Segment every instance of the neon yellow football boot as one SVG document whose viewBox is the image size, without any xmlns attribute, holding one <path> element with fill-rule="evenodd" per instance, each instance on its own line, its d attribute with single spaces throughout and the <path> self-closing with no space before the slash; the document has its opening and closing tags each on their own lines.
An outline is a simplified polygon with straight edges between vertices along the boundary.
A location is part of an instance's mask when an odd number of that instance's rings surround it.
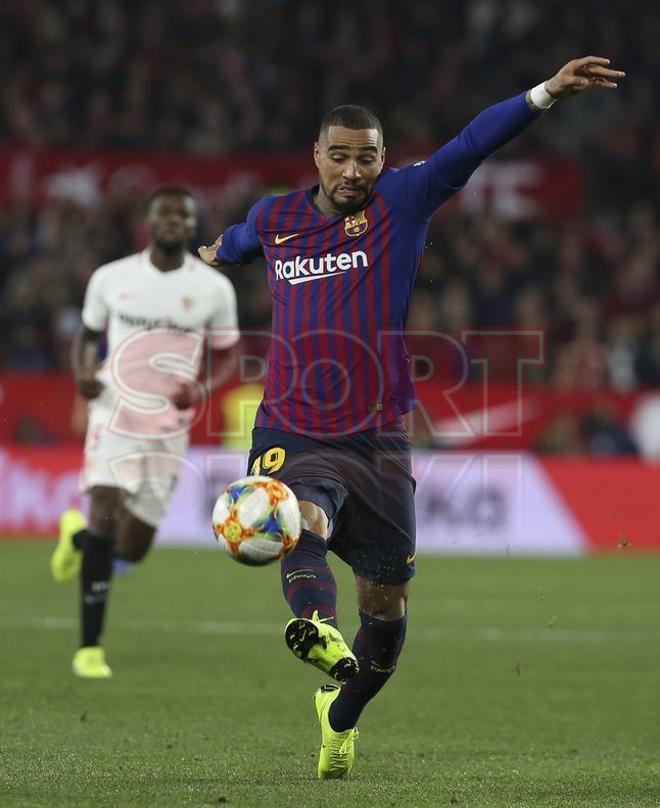
<svg viewBox="0 0 660 808">
<path fill-rule="evenodd" d="M 353 766 L 355 755 L 355 742 L 358 737 L 357 727 L 339 732 L 332 729 L 328 716 L 330 706 L 339 694 L 340 688 L 335 685 L 325 685 L 316 692 L 314 699 L 317 713 L 321 725 L 322 743 L 319 756 L 318 779 L 337 779 L 346 777 L 350 772 Z"/>
<path fill-rule="evenodd" d="M 105 659 L 105 655 L 103 649 L 99 646 L 90 646 L 78 649 L 75 654 L 72 661 L 72 670 L 75 675 L 82 678 L 102 679 L 112 677 L 112 672 Z"/>
<path fill-rule="evenodd" d="M 296 657 L 316 667 L 340 683 L 344 683 L 359 671 L 357 659 L 345 642 L 339 630 L 333 626 L 327 624 L 327 618 L 320 619 L 316 610 L 311 618 L 294 618 L 287 623 L 285 630 L 285 642 Z"/>
<path fill-rule="evenodd" d="M 60 517 L 60 524 L 59 539 L 51 558 L 51 570 L 53 579 L 59 583 L 64 583 L 77 577 L 80 571 L 82 560 L 82 553 L 73 545 L 73 536 L 78 532 L 86 527 L 86 520 L 81 512 L 73 508 L 62 513 Z"/>
</svg>

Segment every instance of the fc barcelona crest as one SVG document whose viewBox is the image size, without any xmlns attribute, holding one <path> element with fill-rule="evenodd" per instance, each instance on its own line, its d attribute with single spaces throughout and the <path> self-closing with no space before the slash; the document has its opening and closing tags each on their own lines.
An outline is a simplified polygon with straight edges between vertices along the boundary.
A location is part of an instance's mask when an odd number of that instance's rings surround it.
<svg viewBox="0 0 660 808">
<path fill-rule="evenodd" d="M 369 225 L 365 211 L 359 211 L 357 214 L 345 217 L 344 226 L 346 234 L 351 237 L 357 237 L 365 233 Z"/>
</svg>

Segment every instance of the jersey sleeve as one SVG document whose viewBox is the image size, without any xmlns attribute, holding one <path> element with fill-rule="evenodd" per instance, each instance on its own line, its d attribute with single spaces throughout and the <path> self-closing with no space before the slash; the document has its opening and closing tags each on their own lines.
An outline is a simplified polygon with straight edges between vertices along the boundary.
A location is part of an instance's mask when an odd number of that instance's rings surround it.
<svg viewBox="0 0 660 808">
<path fill-rule="evenodd" d="M 89 329 L 98 332 L 103 332 L 106 328 L 108 324 L 110 314 L 106 297 L 105 284 L 106 273 L 101 269 L 97 269 L 92 275 L 89 281 L 86 289 L 82 312 L 82 322 Z"/>
<path fill-rule="evenodd" d="M 385 182 L 383 191 L 391 193 L 394 202 L 424 218 L 429 218 L 446 200 L 463 187 L 480 163 L 520 133 L 541 114 L 529 107 L 523 93 L 487 108 L 474 118 L 457 136 L 442 147 L 426 160 L 390 173 Z"/>
<path fill-rule="evenodd" d="M 224 232 L 222 243 L 216 254 L 219 260 L 224 263 L 239 264 L 247 264 L 262 254 L 262 248 L 258 230 L 258 223 L 260 215 L 273 197 L 265 197 L 251 207 L 245 222 L 229 226 Z"/>
<path fill-rule="evenodd" d="M 219 287 L 216 306 L 208 324 L 208 340 L 211 347 L 218 350 L 226 349 L 237 343 L 240 335 L 238 326 L 237 305 L 235 290 L 230 280 L 225 275 L 218 275 Z"/>
</svg>

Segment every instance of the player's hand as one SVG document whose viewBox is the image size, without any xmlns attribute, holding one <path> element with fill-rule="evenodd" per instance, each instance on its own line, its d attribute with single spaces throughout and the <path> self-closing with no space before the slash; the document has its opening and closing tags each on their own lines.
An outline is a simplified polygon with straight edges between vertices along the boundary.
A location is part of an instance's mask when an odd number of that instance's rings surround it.
<svg viewBox="0 0 660 808">
<path fill-rule="evenodd" d="M 181 383 L 169 398 L 178 410 L 185 410 L 198 404 L 203 398 L 203 389 L 199 383 L 189 382 Z"/>
<path fill-rule="evenodd" d="M 220 261 L 217 257 L 217 251 L 221 245 L 223 236 L 221 234 L 216 240 L 212 246 L 200 246 L 198 249 L 198 253 L 202 261 L 203 261 L 208 265 L 214 267 L 220 266 Z"/>
<path fill-rule="evenodd" d="M 95 378 L 96 370 L 86 370 L 79 373 L 75 380 L 76 385 L 81 395 L 87 400 L 93 400 L 99 396 L 103 388 L 103 384 Z"/>
<path fill-rule="evenodd" d="M 545 82 L 545 88 L 549 94 L 556 98 L 568 97 L 584 91 L 598 88 L 612 90 L 617 88 L 617 80 L 625 77 L 625 72 L 609 68 L 610 60 L 604 57 L 589 56 L 570 61 L 557 72 L 555 76 Z"/>
</svg>

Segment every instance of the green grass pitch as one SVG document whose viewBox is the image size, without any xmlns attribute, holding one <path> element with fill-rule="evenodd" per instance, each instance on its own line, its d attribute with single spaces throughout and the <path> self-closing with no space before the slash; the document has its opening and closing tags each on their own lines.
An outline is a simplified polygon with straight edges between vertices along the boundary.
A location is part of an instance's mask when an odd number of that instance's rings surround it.
<svg viewBox="0 0 660 808">
<path fill-rule="evenodd" d="M 68 670 L 77 637 L 75 617 L 76 587 L 50 584 L 47 544 L 0 542 L 0 806 L 218 806 L 401 806 L 633 808 L 660 804 L 660 558 L 619 556 L 563 560 L 421 557 L 411 599 L 408 642 L 395 677 L 362 716 L 356 764 L 350 781 L 317 782 L 315 772 L 319 734 L 311 697 L 322 677 L 290 656 L 280 635 L 288 613 L 279 591 L 278 570 L 242 568 L 217 551 L 157 549 L 141 568 L 115 582 L 105 645 L 115 678 L 104 682 L 77 681 Z M 343 629 L 352 636 L 357 622 L 350 576 L 337 561 Z"/>
</svg>

